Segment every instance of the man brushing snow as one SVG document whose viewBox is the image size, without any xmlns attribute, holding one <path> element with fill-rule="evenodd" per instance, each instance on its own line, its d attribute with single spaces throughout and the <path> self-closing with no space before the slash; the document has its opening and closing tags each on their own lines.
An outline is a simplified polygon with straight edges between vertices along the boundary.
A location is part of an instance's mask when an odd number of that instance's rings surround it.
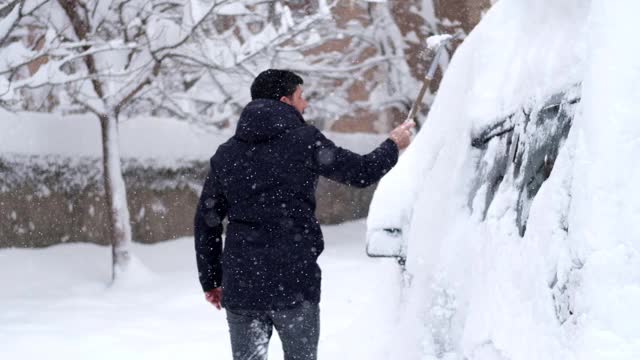
<svg viewBox="0 0 640 360">
<path fill-rule="evenodd" d="M 290 71 L 270 69 L 258 75 L 251 86 L 252 101 L 243 110 L 234 136 L 220 147 L 210 161 L 210 168 L 197 208 L 195 219 L 195 244 L 200 281 L 208 301 L 219 309 L 226 308 L 234 360 L 266 359 L 269 340 L 274 326 L 282 341 L 285 359 L 316 359 L 319 334 L 319 310 L 321 274 L 317 259 L 324 247 L 320 226 L 315 216 L 315 193 L 318 177 L 322 176 L 357 187 L 366 187 L 376 182 L 396 164 L 399 150 L 409 146 L 412 123 L 405 123 L 392 131 L 389 138 L 369 154 L 362 156 L 337 146 L 314 127 L 305 123 L 302 115 L 308 104 L 303 97 L 302 78 Z M 224 248 L 222 244 L 223 220 L 227 215 L 229 220 Z"/>
</svg>

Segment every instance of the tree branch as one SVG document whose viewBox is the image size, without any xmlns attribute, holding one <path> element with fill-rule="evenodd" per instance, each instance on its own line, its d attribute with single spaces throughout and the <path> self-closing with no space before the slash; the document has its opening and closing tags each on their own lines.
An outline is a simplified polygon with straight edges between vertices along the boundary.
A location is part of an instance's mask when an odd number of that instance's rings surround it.
<svg viewBox="0 0 640 360">
<path fill-rule="evenodd" d="M 117 117 L 118 113 L 119 114 L 123 107 L 127 105 L 135 96 L 147 86 L 151 84 L 153 80 L 159 73 L 161 69 L 161 62 L 156 62 L 152 70 L 152 74 L 143 81 L 139 83 L 137 87 L 132 90 L 129 94 L 125 95 L 121 101 L 117 103 L 114 110 Z"/>
<path fill-rule="evenodd" d="M 15 7 L 19 6 L 18 10 L 18 14 L 12 23 L 8 28 L 5 34 L 0 34 L 2 36 L 0 39 L 0 47 L 3 47 L 13 30 L 15 28 L 22 18 L 22 10 L 25 0 L 15 0 L 5 5 L 1 10 L 0 8 L 0 18 L 5 18 L 14 11 Z"/>
<path fill-rule="evenodd" d="M 87 36 L 89 28 L 89 25 L 84 22 L 76 11 L 76 7 L 77 1 L 73 0 L 57 0 L 65 12 L 71 23 L 75 33 L 79 40 L 87 40 Z M 91 74 L 97 74 L 97 69 L 93 55 L 83 57 L 83 59 L 87 67 L 88 72 Z M 94 90 L 99 98 L 104 98 L 104 91 L 101 82 L 96 78 L 91 80 Z M 89 46 L 83 48 L 85 51 L 89 50 Z"/>
<path fill-rule="evenodd" d="M 224 0 L 220 2 L 216 2 L 198 22 L 192 26 L 187 35 L 177 42 L 175 44 L 161 47 L 153 51 L 153 53 L 158 54 L 166 50 L 175 49 L 179 47 L 188 41 L 191 37 L 194 31 L 203 23 L 205 19 L 208 19 L 209 15 L 211 15 L 216 8 L 220 6 L 230 2 L 230 0 Z"/>
</svg>

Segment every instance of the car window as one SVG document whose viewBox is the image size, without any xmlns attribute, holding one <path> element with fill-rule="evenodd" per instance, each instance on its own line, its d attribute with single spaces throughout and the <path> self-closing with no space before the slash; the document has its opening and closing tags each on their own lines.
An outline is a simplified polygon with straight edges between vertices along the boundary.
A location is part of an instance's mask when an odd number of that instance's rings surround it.
<svg viewBox="0 0 640 360">
<path fill-rule="evenodd" d="M 537 193 L 552 171 L 558 152 L 568 135 L 580 99 L 579 94 L 580 86 L 576 85 L 532 105 L 523 107 L 503 118 L 499 119 L 472 136 L 472 146 L 477 154 L 476 172 L 469 196 L 469 207 L 484 220 L 498 192 L 514 191 L 516 203 L 512 204 L 516 213 L 515 224 L 521 237 L 525 235 L 530 206 Z"/>
</svg>

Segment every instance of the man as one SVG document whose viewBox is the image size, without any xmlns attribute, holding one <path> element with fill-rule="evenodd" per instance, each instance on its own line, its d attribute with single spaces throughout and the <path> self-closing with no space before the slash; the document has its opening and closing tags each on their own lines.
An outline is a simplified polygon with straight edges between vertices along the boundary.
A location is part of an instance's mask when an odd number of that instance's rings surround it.
<svg viewBox="0 0 640 360">
<path fill-rule="evenodd" d="M 210 170 L 206 179 L 195 217 L 195 244 L 200 281 L 208 301 L 219 309 L 226 308 L 234 360 L 266 359 L 269 340 L 274 326 L 281 337 L 286 360 L 316 360 L 319 334 L 319 309 L 321 272 L 316 261 L 324 247 L 320 226 L 315 216 L 315 191 L 319 175 L 357 187 L 366 187 L 376 182 L 396 164 L 399 151 L 410 144 L 410 124 L 404 124 L 393 130 L 389 138 L 369 154 L 362 156 L 336 146 L 316 128 L 305 123 L 302 115 L 308 104 L 303 95 L 303 79 L 290 71 L 269 69 L 258 75 L 251 86 L 252 101 L 243 110 L 234 136 L 218 148 L 210 163 Z M 223 252 L 222 245 L 223 220 L 227 216 L 229 220 Z"/>
</svg>

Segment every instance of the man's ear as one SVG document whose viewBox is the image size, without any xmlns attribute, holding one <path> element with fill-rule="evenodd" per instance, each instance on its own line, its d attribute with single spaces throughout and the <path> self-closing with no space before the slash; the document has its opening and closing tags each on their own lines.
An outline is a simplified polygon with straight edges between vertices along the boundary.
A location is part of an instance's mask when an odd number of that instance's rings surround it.
<svg viewBox="0 0 640 360">
<path fill-rule="evenodd" d="M 282 96 L 280 99 L 280 101 L 290 105 L 292 105 L 291 100 L 286 96 Z"/>
</svg>

